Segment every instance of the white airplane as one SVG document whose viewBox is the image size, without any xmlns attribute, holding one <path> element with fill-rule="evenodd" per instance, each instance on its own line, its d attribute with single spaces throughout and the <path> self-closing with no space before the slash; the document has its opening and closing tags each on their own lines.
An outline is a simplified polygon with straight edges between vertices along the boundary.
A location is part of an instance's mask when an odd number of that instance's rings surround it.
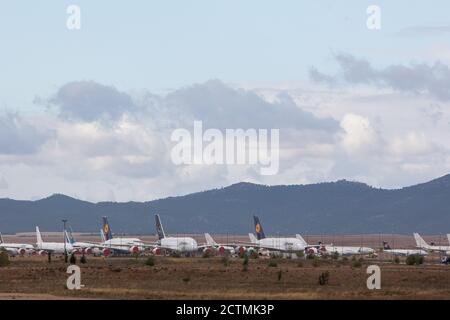
<svg viewBox="0 0 450 320">
<path fill-rule="evenodd" d="M 450 255 L 450 246 L 439 246 L 433 245 L 435 244 L 430 245 L 417 233 L 415 233 L 413 234 L 416 242 L 416 246 L 421 249 L 432 252 L 436 251 L 439 252 L 443 252 L 447 255 Z"/>
<path fill-rule="evenodd" d="M 388 243 L 387 242 L 383 242 L 383 252 L 388 253 L 395 255 L 406 256 L 413 255 L 417 255 L 424 256 L 428 254 L 425 250 L 409 249 L 391 249 Z"/>
<path fill-rule="evenodd" d="M 253 233 L 249 233 L 249 236 L 252 246 L 257 249 L 261 249 L 270 251 L 289 252 L 293 253 L 303 251 L 307 248 L 307 244 L 303 241 L 297 238 L 266 238 L 261 224 L 257 216 L 253 216 L 254 220 L 256 237 Z"/>
<path fill-rule="evenodd" d="M 31 254 L 35 253 L 34 246 L 29 244 L 13 243 L 6 243 L 4 242 L 2 234 L 0 232 L 0 249 L 6 250 L 10 255 L 14 256 L 19 255 Z"/>
<path fill-rule="evenodd" d="M 153 249 L 152 251 L 155 255 L 159 255 L 164 250 L 171 252 L 177 252 L 189 254 L 196 252 L 199 248 L 203 248 L 206 246 L 198 246 L 197 242 L 191 237 L 166 237 L 160 218 L 157 213 L 155 216 L 155 221 L 158 238 L 159 239 L 157 243 L 153 245 Z"/>
<path fill-rule="evenodd" d="M 73 246 L 74 250 L 84 255 L 85 254 L 89 255 L 92 254 L 101 254 L 106 257 L 110 255 L 111 254 L 111 250 L 97 243 L 81 242 L 76 241 L 73 235 L 72 229 L 70 227 L 70 231 L 66 231 L 66 237 L 68 242 Z M 102 229 L 100 233 L 103 233 Z M 105 241 L 104 239 L 103 242 Z"/>
<path fill-rule="evenodd" d="M 212 249 L 220 254 L 224 254 L 226 252 L 232 255 L 236 253 L 235 247 L 231 246 L 228 244 L 218 244 L 212 237 L 209 233 L 205 233 L 206 245 L 204 251 Z"/>
<path fill-rule="evenodd" d="M 113 238 L 112 232 L 108 222 L 107 217 L 103 217 L 103 226 L 102 233 L 105 239 L 99 246 L 105 249 L 109 249 L 111 251 L 107 255 L 111 253 L 128 254 L 137 254 L 145 249 L 146 245 L 140 239 L 136 238 Z M 107 253 L 104 249 L 103 255 L 104 254 Z"/>
<path fill-rule="evenodd" d="M 332 244 L 330 245 L 326 245 L 320 244 L 319 250 L 320 254 L 337 254 L 341 256 L 362 255 L 364 255 L 375 254 L 375 250 L 371 248 L 367 247 L 347 246 L 336 246 Z"/>
<path fill-rule="evenodd" d="M 38 252 L 39 255 L 56 254 L 63 254 L 66 252 L 69 254 L 73 252 L 74 250 L 73 246 L 69 243 L 45 242 L 42 239 L 42 237 L 38 226 L 36 226 L 36 235 L 37 239 L 36 248 Z"/>
</svg>

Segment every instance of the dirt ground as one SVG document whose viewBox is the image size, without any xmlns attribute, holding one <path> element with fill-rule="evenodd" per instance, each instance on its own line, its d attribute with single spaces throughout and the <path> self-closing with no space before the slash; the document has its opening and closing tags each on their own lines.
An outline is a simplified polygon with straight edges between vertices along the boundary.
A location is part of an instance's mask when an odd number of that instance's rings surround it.
<svg viewBox="0 0 450 320">
<path fill-rule="evenodd" d="M 78 291 L 69 291 L 65 286 L 68 275 L 62 257 L 55 257 L 51 263 L 47 262 L 46 257 L 13 257 L 9 266 L 0 268 L 0 299 L 190 299 L 450 299 L 450 266 L 440 265 L 436 259 L 428 259 L 426 265 L 416 266 L 407 266 L 402 258 L 401 264 L 394 264 L 382 255 L 375 259 L 364 259 L 361 266 L 355 266 L 354 261 L 322 259 L 315 263 L 307 259 L 271 259 L 265 258 L 249 259 L 248 270 L 244 272 L 243 259 L 231 257 L 227 262 L 221 257 L 199 258 L 155 257 L 155 266 L 148 266 L 144 263 L 148 257 L 133 258 L 117 257 L 105 259 L 101 257 L 88 257 L 87 264 L 79 264 L 81 268 L 81 282 L 85 287 Z M 368 290 L 366 284 L 367 279 L 366 268 L 372 264 L 378 264 L 381 269 L 381 290 Z M 329 271 L 329 282 L 325 285 L 319 285 L 319 275 Z"/>
</svg>

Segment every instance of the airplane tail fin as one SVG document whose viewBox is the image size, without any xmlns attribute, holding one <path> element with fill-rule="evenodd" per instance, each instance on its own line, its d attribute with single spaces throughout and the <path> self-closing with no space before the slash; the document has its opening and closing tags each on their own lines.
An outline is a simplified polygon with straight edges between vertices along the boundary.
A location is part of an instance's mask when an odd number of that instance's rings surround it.
<svg viewBox="0 0 450 320">
<path fill-rule="evenodd" d="M 66 236 L 68 243 L 72 244 L 76 242 L 73 236 L 73 231 L 71 227 L 68 228 L 71 230 L 67 231 L 69 230 L 64 231 L 66 232 Z"/>
<path fill-rule="evenodd" d="M 248 234 L 251 242 L 252 243 L 256 244 L 258 240 L 254 235 L 253 233 L 250 233 Z"/>
<path fill-rule="evenodd" d="M 296 238 L 303 244 L 301 245 L 307 246 L 307 243 L 304 239 L 300 234 L 296 234 Z"/>
<path fill-rule="evenodd" d="M 159 214 L 155 214 L 155 219 L 156 229 L 159 240 L 165 238 L 165 234 L 164 231 Z"/>
<path fill-rule="evenodd" d="M 43 243 L 42 237 L 38 226 L 36 226 L 36 232 L 37 244 L 39 245 Z"/>
<path fill-rule="evenodd" d="M 416 246 L 419 248 L 422 248 L 426 249 L 430 247 L 429 246 L 426 242 L 418 233 L 414 233 L 414 237 L 416 242 Z"/>
<path fill-rule="evenodd" d="M 205 237 L 207 245 L 212 246 L 218 245 L 217 244 L 210 234 L 209 233 L 205 233 Z"/>
<path fill-rule="evenodd" d="M 257 239 L 258 240 L 264 239 L 265 237 L 265 235 L 262 226 L 258 217 L 254 215 L 253 217 L 254 219 L 255 231 Z"/>
<path fill-rule="evenodd" d="M 0 234 L 0 244 L 4 243 L 3 237 L 1 232 Z"/>
<path fill-rule="evenodd" d="M 101 230 L 100 228 L 100 232 L 101 238 L 102 243 L 106 242 L 106 238 L 104 233 L 102 228 Z"/>
<path fill-rule="evenodd" d="M 450 244 L 450 234 L 447 234 L 447 237 Z"/>
<path fill-rule="evenodd" d="M 108 222 L 108 220 L 106 216 L 104 216 L 103 219 L 103 232 L 106 240 L 111 240 L 113 238 L 110 226 Z"/>
<path fill-rule="evenodd" d="M 383 246 L 383 249 L 386 250 L 390 250 L 391 248 L 388 243 L 389 242 L 384 241 L 382 242 Z"/>
</svg>

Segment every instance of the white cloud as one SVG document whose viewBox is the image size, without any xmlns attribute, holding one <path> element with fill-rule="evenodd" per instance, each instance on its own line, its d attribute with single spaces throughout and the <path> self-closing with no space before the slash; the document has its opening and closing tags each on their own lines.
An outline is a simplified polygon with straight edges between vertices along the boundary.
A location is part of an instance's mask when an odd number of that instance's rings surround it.
<svg viewBox="0 0 450 320">
<path fill-rule="evenodd" d="M 378 137 L 370 122 L 368 118 L 353 114 L 350 113 L 345 115 L 341 121 L 340 124 L 344 131 L 342 135 L 342 144 L 345 150 L 351 154 L 362 152 L 366 152 L 374 149 L 378 143 Z"/>
</svg>

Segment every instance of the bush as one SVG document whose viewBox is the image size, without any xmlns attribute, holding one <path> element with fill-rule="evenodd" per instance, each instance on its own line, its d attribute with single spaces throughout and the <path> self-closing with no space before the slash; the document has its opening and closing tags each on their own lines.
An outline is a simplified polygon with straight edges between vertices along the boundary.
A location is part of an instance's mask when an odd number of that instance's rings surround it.
<svg viewBox="0 0 450 320">
<path fill-rule="evenodd" d="M 85 264 L 87 263 L 87 259 L 86 259 L 85 255 L 82 255 L 80 259 L 80 263 Z"/>
<path fill-rule="evenodd" d="M 70 264 L 76 264 L 77 260 L 75 254 L 72 253 L 70 256 L 70 259 L 69 260 Z"/>
<path fill-rule="evenodd" d="M 151 267 L 155 266 L 155 258 L 152 256 L 150 256 L 146 259 L 145 264 L 146 265 Z"/>
<path fill-rule="evenodd" d="M 245 254 L 243 262 L 243 271 L 247 271 L 248 269 L 249 262 L 249 258 L 247 254 Z"/>
<path fill-rule="evenodd" d="M 229 266 L 230 262 L 229 255 L 224 255 L 221 260 L 221 261 L 225 267 Z"/>
<path fill-rule="evenodd" d="M 210 258 L 212 254 L 210 250 L 206 250 L 205 252 L 204 250 L 202 257 L 205 258 Z"/>
<path fill-rule="evenodd" d="M 406 264 L 409 265 L 420 265 L 424 263 L 424 257 L 419 255 L 409 255 L 406 259 Z"/>
<path fill-rule="evenodd" d="M 304 251 L 300 251 L 296 252 L 296 254 L 298 258 L 302 258 L 306 256 L 305 255 Z"/>
<path fill-rule="evenodd" d="M 333 260 L 337 260 L 339 257 L 339 253 L 337 252 L 333 252 L 331 256 L 331 257 Z"/>
<path fill-rule="evenodd" d="M 352 267 L 356 268 L 360 268 L 362 266 L 362 262 L 360 260 L 356 260 L 356 258 L 352 263 Z"/>
<path fill-rule="evenodd" d="M 320 266 L 320 262 L 318 258 L 316 257 L 314 258 L 312 263 L 313 267 L 317 267 Z"/>
<path fill-rule="evenodd" d="M 277 267 L 277 261 L 274 259 L 270 259 L 269 263 L 268 264 L 269 267 Z"/>
<path fill-rule="evenodd" d="M 394 258 L 394 262 L 395 264 L 399 264 L 400 262 L 400 260 L 398 256 L 395 256 Z"/>
<path fill-rule="evenodd" d="M 297 263 L 297 267 L 302 268 L 304 266 L 302 261 L 300 261 Z"/>
<path fill-rule="evenodd" d="M 4 267 L 9 265 L 10 263 L 9 256 L 7 252 L 5 251 L 0 251 L 0 267 Z"/>
<path fill-rule="evenodd" d="M 259 257 L 259 255 L 257 251 L 256 250 L 252 250 L 248 253 L 250 253 L 250 258 L 254 259 L 258 259 Z"/>
<path fill-rule="evenodd" d="M 329 278 L 329 272 L 327 271 L 323 273 L 322 272 L 320 276 L 319 277 L 319 285 L 323 286 L 324 285 L 328 284 Z"/>
</svg>

